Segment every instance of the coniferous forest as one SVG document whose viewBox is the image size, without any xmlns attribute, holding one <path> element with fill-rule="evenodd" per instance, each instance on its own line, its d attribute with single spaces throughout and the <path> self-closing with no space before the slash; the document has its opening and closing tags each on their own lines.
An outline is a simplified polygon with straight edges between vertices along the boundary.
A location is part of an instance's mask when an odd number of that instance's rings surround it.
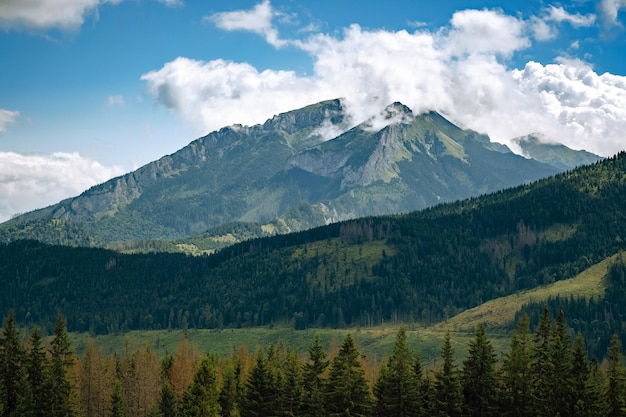
<svg viewBox="0 0 626 417">
<path fill-rule="evenodd" d="M 252 353 L 241 348 L 225 358 L 201 351 L 182 339 L 173 355 L 158 357 L 147 348 L 106 357 L 91 339 L 81 356 L 74 355 L 62 316 L 58 316 L 52 336 L 44 338 L 36 326 L 27 333 L 18 330 L 12 310 L 5 318 L 0 340 L 0 416 L 11 416 L 167 417 L 176 416 L 562 416 L 623 416 L 626 412 L 626 372 L 622 347 L 618 337 L 614 336 L 604 357 L 589 359 L 584 338 L 567 327 L 562 309 L 554 319 L 545 305 L 540 320 L 531 332 L 527 315 L 520 318 L 507 350 L 498 358 L 482 324 L 477 326 L 465 358 L 457 362 L 451 333 L 445 335 L 439 361 L 435 365 L 424 366 L 419 351 L 411 351 L 407 342 L 411 334 L 400 328 L 393 348 L 381 362 L 368 361 L 360 353 L 357 340 L 349 334 L 332 353 L 315 336 L 306 352 L 299 352 L 279 342 Z"/>
</svg>

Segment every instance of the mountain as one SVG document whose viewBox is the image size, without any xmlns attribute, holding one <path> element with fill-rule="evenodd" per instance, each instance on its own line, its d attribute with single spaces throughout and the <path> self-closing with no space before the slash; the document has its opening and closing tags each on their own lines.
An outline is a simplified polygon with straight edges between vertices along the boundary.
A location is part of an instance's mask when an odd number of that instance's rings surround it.
<svg viewBox="0 0 626 417">
<path fill-rule="evenodd" d="M 276 116 L 261 125 L 226 127 L 194 141 L 179 151 L 144 166 L 135 171 L 93 187 L 79 195 L 52 206 L 17 217 L 0 226 L 0 241 L 22 238 L 40 239 L 44 242 L 91 246 L 154 239 L 178 239 L 228 224 L 252 223 L 264 235 L 295 231 L 361 216 L 406 212 L 530 182 L 554 174 L 564 168 L 515 155 L 505 146 L 492 143 L 487 136 L 459 128 L 434 111 L 417 115 L 400 103 L 392 104 L 378 117 L 349 128 L 341 99 L 323 102 Z M 242 237 L 226 231 L 233 239 L 220 235 L 214 241 L 238 241 Z"/>
<path fill-rule="evenodd" d="M 513 142 L 519 146 L 524 156 L 545 163 L 549 164 L 563 170 L 571 169 L 580 166 L 594 163 L 602 159 L 602 157 L 583 150 L 573 150 L 561 144 L 547 142 L 545 138 L 539 134 L 533 134 L 513 139 Z"/>
<path fill-rule="evenodd" d="M 67 316 L 68 329 L 103 333 L 137 329 L 246 327 L 288 323 L 299 329 L 314 326 L 338 327 L 401 322 L 437 323 L 494 298 L 568 279 L 626 249 L 626 152 L 612 158 L 532 183 L 482 196 L 402 215 L 370 217 L 341 222 L 291 234 L 255 239 L 230 246 L 211 256 L 194 257 L 181 254 L 157 253 L 130 255 L 98 248 L 53 246 L 34 241 L 16 241 L 0 245 L 0 311 L 15 309 L 16 319 L 22 323 L 36 323 L 46 328 L 53 324 L 58 310 Z M 599 312 L 587 327 L 607 333 L 625 324 L 620 317 L 626 317 L 626 304 L 617 301 L 626 287 L 625 275 L 618 269 L 601 279 L 612 302 L 578 300 L 575 313 L 597 305 Z"/>
</svg>

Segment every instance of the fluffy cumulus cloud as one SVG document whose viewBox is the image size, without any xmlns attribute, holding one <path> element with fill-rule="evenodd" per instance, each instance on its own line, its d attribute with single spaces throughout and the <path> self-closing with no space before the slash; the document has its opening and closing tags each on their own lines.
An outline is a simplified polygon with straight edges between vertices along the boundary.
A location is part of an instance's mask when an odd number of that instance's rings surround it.
<svg viewBox="0 0 626 417">
<path fill-rule="evenodd" d="M 436 110 L 467 127 L 488 134 L 496 141 L 508 143 L 512 138 L 538 132 L 576 149 L 584 149 L 604 155 L 610 155 L 624 148 L 626 127 L 626 77 L 597 73 L 588 65 L 580 61 L 564 60 L 548 65 L 530 62 L 522 69 L 509 69 L 508 64 L 512 55 L 529 47 L 533 21 L 505 15 L 501 10 L 467 10 L 455 13 L 447 27 L 434 31 L 419 28 L 415 31 L 366 30 L 357 25 L 350 26 L 338 35 L 314 34 L 304 39 L 288 41 L 290 46 L 308 52 L 314 63 L 312 74 L 303 76 L 290 71 L 271 70 L 259 71 L 249 64 L 223 61 L 201 61 L 179 58 L 143 76 L 152 95 L 160 103 L 182 114 L 186 119 L 206 132 L 234 123 L 254 124 L 263 122 L 272 115 L 324 99 L 343 97 L 354 125 L 378 113 L 391 102 L 400 101 L 417 112 Z M 248 12 L 258 17 L 257 25 L 244 19 L 223 28 L 248 30 L 263 36 L 274 30 L 270 3 L 266 1 Z M 591 16 L 572 15 L 559 8 L 549 8 L 543 20 L 583 26 L 593 21 Z M 224 14 L 214 23 L 225 24 Z"/>
<path fill-rule="evenodd" d="M 76 153 L 56 153 L 49 155 L 28 155 L 10 152 L 0 152 L 0 222 L 8 219 L 13 215 L 37 207 L 44 207 L 57 202 L 65 198 L 76 195 L 94 185 L 105 181 L 117 175 L 121 175 L 123 170 L 119 167 L 106 167 L 97 162 L 87 159 Z"/>
<path fill-rule="evenodd" d="M 19 112 L 15 111 L 12 111 L 0 108 L 0 133 L 2 133 L 6 131 L 7 127 L 15 121 L 19 115 Z"/>
</svg>

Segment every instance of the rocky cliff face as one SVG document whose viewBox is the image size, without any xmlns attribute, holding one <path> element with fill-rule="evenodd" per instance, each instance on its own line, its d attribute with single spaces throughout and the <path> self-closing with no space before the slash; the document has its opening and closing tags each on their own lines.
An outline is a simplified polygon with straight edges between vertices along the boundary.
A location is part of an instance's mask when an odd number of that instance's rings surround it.
<svg viewBox="0 0 626 417">
<path fill-rule="evenodd" d="M 531 181 L 556 173 L 559 168 L 515 155 L 502 145 L 492 144 L 486 136 L 460 129 L 436 112 L 417 115 L 400 103 L 393 103 L 377 118 L 349 128 L 341 100 L 330 100 L 276 116 L 261 125 L 226 127 L 194 141 L 179 151 L 144 166 L 135 171 L 91 188 L 80 195 L 51 207 L 11 220 L 13 226 L 23 221 L 54 219 L 78 225 L 99 243 L 185 236 L 234 221 L 271 223 L 277 232 L 288 232 L 353 217 L 417 210 L 437 203 L 472 196 Z M 329 131 L 339 134 L 329 140 Z"/>
</svg>

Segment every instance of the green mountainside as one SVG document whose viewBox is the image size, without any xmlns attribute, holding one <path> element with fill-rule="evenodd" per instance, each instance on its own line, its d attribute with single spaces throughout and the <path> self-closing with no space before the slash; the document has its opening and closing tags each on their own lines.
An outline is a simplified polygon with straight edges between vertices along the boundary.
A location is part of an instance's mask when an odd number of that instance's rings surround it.
<svg viewBox="0 0 626 417">
<path fill-rule="evenodd" d="M 35 323 L 48 329 L 59 310 L 67 317 L 68 329 L 99 334 L 137 329 L 210 328 L 290 325 L 297 329 L 320 327 L 368 326 L 401 322 L 437 323 L 490 300 L 574 277 L 626 248 L 626 152 L 615 157 L 532 183 L 486 195 L 403 215 L 379 216 L 341 222 L 300 232 L 252 240 L 230 246 L 213 255 L 192 257 L 180 254 L 160 253 L 128 255 L 104 249 L 52 246 L 33 241 L 17 241 L 0 245 L 0 311 L 14 309 L 19 323 Z M 596 303 L 578 303 L 567 317 L 582 319 L 585 306 L 600 306 L 604 314 L 592 316 L 607 330 L 626 328 L 620 317 L 626 317 L 626 302 L 602 303 L 601 296 Z M 623 300 L 624 264 L 619 257 L 609 266 L 605 297 Z"/>
<path fill-rule="evenodd" d="M 533 181 L 564 170 L 562 165 L 555 166 L 516 155 L 503 145 L 491 143 L 487 136 L 459 128 L 434 111 L 416 116 L 400 102 L 390 105 L 381 116 L 383 128 L 369 120 L 349 129 L 341 100 L 331 100 L 275 116 L 262 125 L 226 127 L 194 141 L 179 151 L 144 166 L 135 171 L 93 187 L 80 195 L 43 209 L 24 214 L 0 225 L 0 241 L 34 239 L 49 243 L 82 246 L 107 246 L 131 251 L 154 250 L 176 250 L 197 253 L 211 251 L 248 238 L 291 232 L 362 216 L 408 212 Z M 323 133 L 333 130 L 345 133 L 325 141 Z M 182 239 L 207 232 L 190 243 Z M 582 163 L 574 157 L 569 168 Z"/>
<path fill-rule="evenodd" d="M 578 166 L 591 164 L 602 159 L 598 156 L 589 152 L 582 150 L 572 150 L 561 144 L 551 143 L 546 142 L 542 135 L 535 134 L 517 138 L 513 140 L 521 149 L 524 156 L 559 168 L 565 170 Z"/>
</svg>

